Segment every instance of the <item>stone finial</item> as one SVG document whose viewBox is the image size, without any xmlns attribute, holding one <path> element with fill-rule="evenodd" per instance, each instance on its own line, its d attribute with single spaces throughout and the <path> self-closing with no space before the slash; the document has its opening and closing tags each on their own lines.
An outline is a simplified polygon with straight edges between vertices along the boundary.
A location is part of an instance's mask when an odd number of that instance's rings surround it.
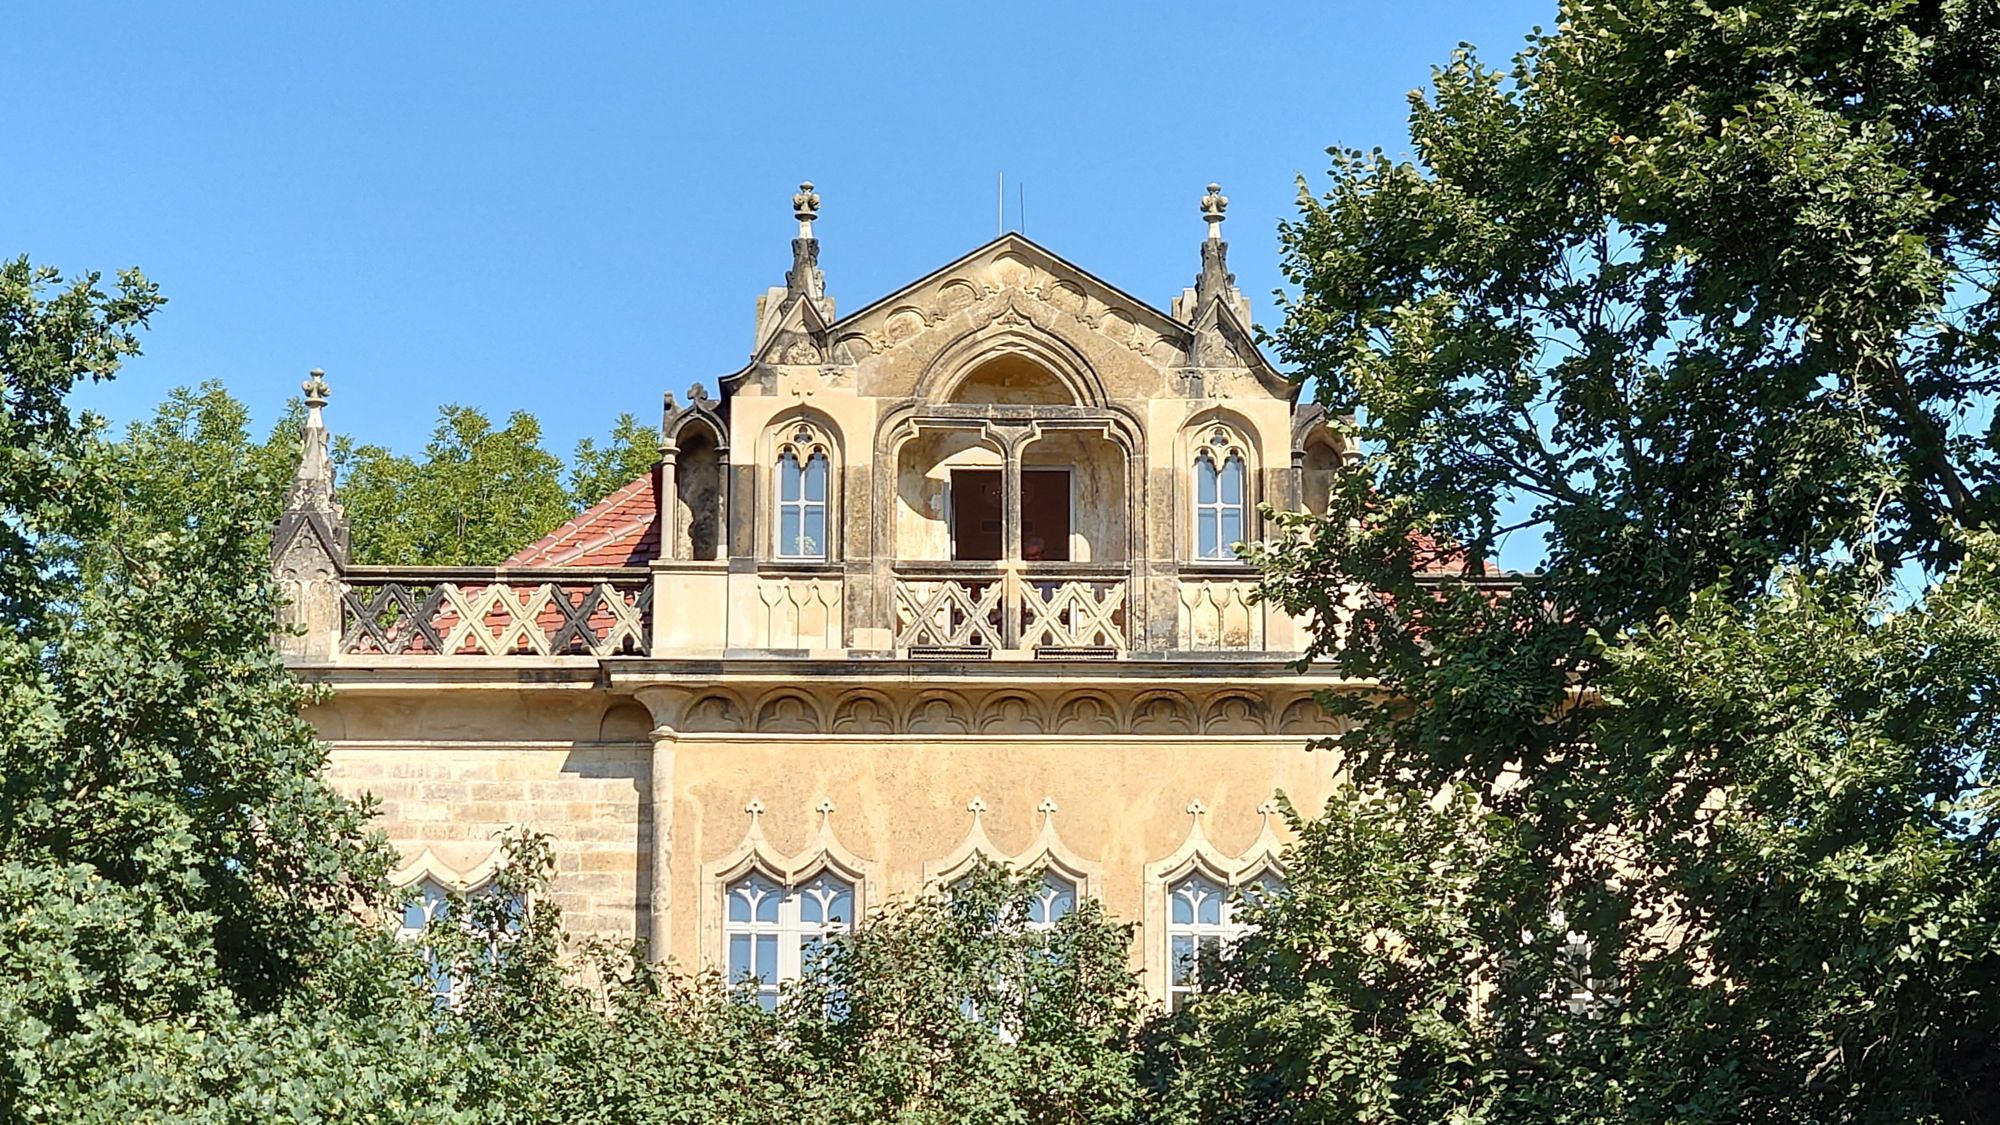
<svg viewBox="0 0 2000 1125">
<path fill-rule="evenodd" d="M 803 181 L 792 199 L 795 215 L 800 225 L 798 238 L 806 239 L 814 237 L 811 225 L 817 216 L 821 201 L 811 181 Z"/>
<path fill-rule="evenodd" d="M 1037 811 L 1042 814 L 1045 818 L 1052 816 L 1058 809 L 1057 803 L 1050 797 L 1045 796 L 1037 807 Z"/>
<path fill-rule="evenodd" d="M 314 368 L 309 371 L 308 377 L 301 385 L 305 403 L 309 409 L 317 411 L 327 403 L 329 390 L 323 369 Z"/>
<path fill-rule="evenodd" d="M 688 394 L 689 403 L 691 407 L 697 407 L 710 403 L 709 393 L 702 383 L 696 382 L 689 387 Z"/>
<path fill-rule="evenodd" d="M 966 809 L 977 817 L 988 811 L 988 806 L 980 796 L 975 796 L 968 801 Z"/>
<path fill-rule="evenodd" d="M 1207 192 L 1201 199 L 1200 203 L 1204 221 L 1207 225 L 1207 238 L 1211 240 L 1221 240 L 1220 225 L 1225 220 L 1229 199 L 1221 194 L 1219 183 L 1212 182 L 1207 185 Z"/>
<path fill-rule="evenodd" d="M 1258 805 L 1256 810 L 1262 819 L 1264 828 L 1268 830 L 1273 818 L 1281 813 L 1281 808 L 1277 799 L 1268 799 Z"/>
<path fill-rule="evenodd" d="M 754 797 L 745 804 L 743 811 L 751 817 L 754 821 L 761 817 L 766 811 L 766 807 L 760 799 Z"/>
<path fill-rule="evenodd" d="M 1192 817 L 1199 818 L 1205 815 L 1208 810 L 1206 805 L 1200 798 L 1194 798 L 1188 805 L 1185 811 Z"/>
<path fill-rule="evenodd" d="M 822 798 L 820 802 L 815 806 L 816 811 L 822 816 L 823 822 L 830 817 L 831 813 L 835 811 L 836 807 L 830 798 Z"/>
<path fill-rule="evenodd" d="M 1201 203 L 1203 218 L 1207 226 L 1207 235 L 1202 245 L 1201 268 L 1196 280 L 1192 318 L 1198 321 L 1206 307 L 1217 302 L 1228 302 L 1235 298 L 1235 279 L 1228 269 L 1226 258 L 1227 246 L 1221 235 L 1221 224 L 1226 218 L 1228 199 L 1220 193 L 1219 183 L 1210 183 Z M 1197 339 L 1197 366 L 1209 366 L 1217 357 L 1205 353 L 1212 351 Z"/>
</svg>

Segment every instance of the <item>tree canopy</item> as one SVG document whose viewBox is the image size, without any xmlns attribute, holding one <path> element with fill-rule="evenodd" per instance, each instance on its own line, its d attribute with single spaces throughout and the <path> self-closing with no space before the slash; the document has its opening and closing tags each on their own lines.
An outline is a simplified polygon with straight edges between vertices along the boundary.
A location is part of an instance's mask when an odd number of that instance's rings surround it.
<svg viewBox="0 0 2000 1125">
<path fill-rule="evenodd" d="M 1329 181 L 1280 232 L 1293 294 L 1274 341 L 1367 451 L 1338 482 L 1327 521 L 1287 517 L 1285 540 L 1262 555 L 1275 598 L 1320 620 L 1318 655 L 1384 691 L 1342 700 L 1341 766 L 1389 808 L 1462 785 L 1474 795 L 1458 834 L 1485 839 L 1498 815 L 1507 830 L 1450 891 L 1467 932 L 1442 945 L 1410 935 L 1402 907 L 1354 924 L 1421 957 L 1455 957 L 1484 991 L 1467 1015 L 1436 994 L 1339 997 L 1340 1006 L 1389 1002 L 1400 1021 L 1424 1015 L 1451 1055 L 1390 1055 L 1365 1038 L 1338 1055 L 1417 1107 L 1471 1121 L 1991 1120 L 2000 1101 L 2000 866 L 1992 810 L 1995 643 L 1994 435 L 1996 206 L 2000 206 L 2000 19 L 1988 4 L 1637 1 L 1563 4 L 1559 22 L 1498 68 L 1464 47 L 1411 102 L 1412 159 L 1336 149 Z M 1541 537 L 1541 568 L 1497 583 L 1478 574 L 1513 533 Z M 1426 571 L 1417 544 L 1456 543 L 1474 564 L 1465 578 Z M 1336 950 L 1354 935 L 1316 932 L 1305 910 L 1269 938 Z M 1249 957 L 1239 987 L 1268 1001 L 1276 983 Z M 1309 1016 L 1302 996 L 1254 1026 Z M 1301 867 L 1353 860 L 1303 851 Z"/>
</svg>

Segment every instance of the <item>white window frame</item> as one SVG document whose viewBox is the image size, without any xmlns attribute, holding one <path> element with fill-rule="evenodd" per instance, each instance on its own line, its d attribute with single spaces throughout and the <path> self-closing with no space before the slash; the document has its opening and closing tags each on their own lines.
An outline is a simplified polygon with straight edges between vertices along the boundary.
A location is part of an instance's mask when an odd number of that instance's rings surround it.
<svg viewBox="0 0 2000 1125">
<path fill-rule="evenodd" d="M 723 958 L 727 984 L 733 988 L 756 977 L 756 999 L 767 1011 L 774 1008 L 783 985 L 802 977 L 820 943 L 837 934 L 851 932 L 856 919 L 832 917 L 833 909 L 844 893 L 849 914 L 856 913 L 859 891 L 858 883 L 824 867 L 792 885 L 758 867 L 729 880 L 723 887 Z M 764 895 L 777 894 L 777 920 L 757 920 L 758 898 L 745 898 L 749 920 L 734 919 L 731 909 L 741 892 L 761 883 Z M 769 939 L 774 945 L 774 979 L 765 980 L 755 974 L 759 939 Z M 735 955 L 735 938 L 748 938 L 748 964 L 739 965 Z M 809 921 L 807 915 L 816 911 L 822 921 Z"/>
<path fill-rule="evenodd" d="M 1230 545 L 1250 539 L 1250 485 L 1249 458 L 1244 444 L 1225 426 L 1217 425 L 1207 429 L 1193 456 L 1190 496 L 1192 503 L 1191 554 L 1198 561 L 1237 561 Z M 1205 550 L 1202 541 L 1204 515 L 1214 520 L 1216 540 L 1213 550 Z M 1237 498 L 1233 503 L 1225 499 L 1224 483 L 1232 468 L 1236 474 Z M 1239 536 L 1232 540 L 1225 535 L 1225 516 L 1234 514 Z M 1203 501 L 1202 494 L 1204 482 L 1212 483 L 1213 500 Z"/>
<path fill-rule="evenodd" d="M 792 434 L 779 443 L 773 455 L 772 512 L 771 534 L 774 558 L 793 561 L 827 561 L 830 557 L 830 541 L 833 535 L 832 517 L 834 488 L 833 458 L 830 444 L 811 423 L 800 422 L 790 428 Z M 818 499 L 809 498 L 807 487 L 816 457 L 824 470 L 822 494 Z M 813 514 L 818 516 L 820 537 L 813 550 L 803 550 L 799 541 L 805 539 Z M 793 542 L 786 542 L 784 528 L 787 514 L 796 515 L 799 534 Z M 795 482 L 797 497 L 790 499 L 785 496 L 787 485 Z"/>
<path fill-rule="evenodd" d="M 1282 894 L 1284 884 L 1281 876 L 1268 868 L 1251 873 L 1233 885 L 1205 868 L 1197 867 L 1166 883 L 1166 923 L 1165 927 L 1167 996 L 1170 1010 L 1179 1011 L 1190 998 L 1201 991 L 1200 968 L 1204 947 L 1212 948 L 1221 958 L 1231 957 L 1235 944 L 1256 928 L 1245 919 L 1245 891 L 1254 884 Z M 1195 889 L 1200 885 L 1213 889 L 1218 899 L 1217 922 L 1201 922 L 1201 899 L 1188 898 L 1184 892 Z M 1193 960 L 1187 964 L 1185 980 L 1178 973 L 1181 963 L 1175 948 L 1178 939 L 1190 942 Z M 1190 921 L 1184 923 L 1175 921 L 1175 905 L 1186 899 Z"/>
</svg>

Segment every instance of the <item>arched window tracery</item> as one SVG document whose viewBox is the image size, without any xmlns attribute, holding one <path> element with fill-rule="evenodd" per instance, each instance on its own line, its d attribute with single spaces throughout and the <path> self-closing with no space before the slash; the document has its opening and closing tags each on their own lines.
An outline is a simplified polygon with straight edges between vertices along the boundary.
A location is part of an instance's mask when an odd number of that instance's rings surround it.
<svg viewBox="0 0 2000 1125">
<path fill-rule="evenodd" d="M 1269 902 L 1285 891 L 1283 879 L 1268 867 L 1231 886 L 1198 867 L 1168 886 L 1168 990 L 1170 1006 L 1177 1011 L 1201 989 L 1202 966 L 1230 956 L 1235 944 L 1255 928 L 1249 921 L 1249 908 Z"/>
<path fill-rule="evenodd" d="M 1226 426 L 1216 424 L 1204 430 L 1193 454 L 1194 496 L 1194 557 L 1199 560 L 1234 560 L 1233 545 L 1244 540 L 1247 524 L 1248 460 L 1244 442 Z"/>
<path fill-rule="evenodd" d="M 812 964 L 829 938 L 852 929 L 855 922 L 855 886 L 831 871 L 824 869 L 789 887 L 760 870 L 751 870 L 726 886 L 724 929 L 728 982 L 733 986 L 754 984 L 757 1002 L 768 1011 L 775 1008 L 782 984 L 799 978 Z"/>
<path fill-rule="evenodd" d="M 829 558 L 829 505 L 832 471 L 832 445 L 812 423 L 802 421 L 788 427 L 776 449 L 774 493 L 774 556 L 781 559 L 820 561 Z"/>
</svg>

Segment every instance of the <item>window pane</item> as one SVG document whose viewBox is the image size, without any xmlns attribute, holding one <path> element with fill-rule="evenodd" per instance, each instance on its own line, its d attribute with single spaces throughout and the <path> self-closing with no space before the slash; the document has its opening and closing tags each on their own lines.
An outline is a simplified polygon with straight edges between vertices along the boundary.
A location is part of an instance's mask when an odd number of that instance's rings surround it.
<svg viewBox="0 0 2000 1125">
<path fill-rule="evenodd" d="M 787 452 L 780 457 L 777 468 L 781 500 L 800 500 L 801 473 L 799 465 L 793 454 Z"/>
<path fill-rule="evenodd" d="M 755 972 L 760 981 L 767 983 L 774 983 L 778 980 L 777 961 L 777 935 L 764 934 L 755 937 Z"/>
<path fill-rule="evenodd" d="M 1212 460 L 1205 456 L 1196 460 L 1197 503 L 1205 505 L 1214 504 L 1217 498 L 1217 476 L 1215 464 Z"/>
<path fill-rule="evenodd" d="M 1171 942 L 1170 984 L 1177 986 L 1193 984 L 1196 967 L 1195 940 L 1189 936 L 1174 936 Z"/>
<path fill-rule="evenodd" d="M 781 556 L 796 556 L 800 554 L 801 512 L 796 505 L 786 505 L 781 510 L 781 518 L 778 549 Z"/>
<path fill-rule="evenodd" d="M 824 455 L 814 454 L 808 460 L 805 472 L 804 493 L 806 500 L 825 501 L 828 472 L 828 462 Z"/>
<path fill-rule="evenodd" d="M 778 995 L 777 990 L 774 988 L 761 990 L 758 999 L 759 1006 L 766 1012 L 774 1012 L 777 1005 Z"/>
<path fill-rule="evenodd" d="M 823 507 L 808 507 L 805 512 L 804 534 L 805 540 L 800 546 L 800 555 L 819 556 L 824 554 L 825 542 L 825 512 Z"/>
<path fill-rule="evenodd" d="M 1171 924 L 1182 926 L 1194 924 L 1194 916 L 1193 899 L 1190 885 L 1184 883 L 1173 891 L 1171 898 Z"/>
<path fill-rule="evenodd" d="M 1225 464 L 1221 473 L 1221 499 L 1224 504 L 1240 505 L 1243 500 L 1245 468 L 1243 461 L 1238 457 L 1232 455 Z"/>
<path fill-rule="evenodd" d="M 1197 556 L 1203 558 L 1212 558 L 1221 555 L 1221 546 L 1218 534 L 1218 523 L 1216 510 L 1210 508 L 1200 510 L 1197 514 L 1198 532 Z"/>
<path fill-rule="evenodd" d="M 1243 540 L 1242 521 L 1242 510 L 1238 507 L 1226 507 L 1221 510 L 1221 523 L 1220 542 L 1217 555 L 1225 554 L 1229 545 Z"/>
<path fill-rule="evenodd" d="M 753 975 L 751 952 L 751 936 L 743 934 L 731 935 L 729 942 L 728 981 L 733 984 L 746 980 Z"/>
<path fill-rule="evenodd" d="M 765 923 L 778 923 L 782 898 L 776 885 L 762 880 L 757 880 L 759 888 L 763 893 L 756 901 L 755 914 L 755 921 Z"/>
</svg>

